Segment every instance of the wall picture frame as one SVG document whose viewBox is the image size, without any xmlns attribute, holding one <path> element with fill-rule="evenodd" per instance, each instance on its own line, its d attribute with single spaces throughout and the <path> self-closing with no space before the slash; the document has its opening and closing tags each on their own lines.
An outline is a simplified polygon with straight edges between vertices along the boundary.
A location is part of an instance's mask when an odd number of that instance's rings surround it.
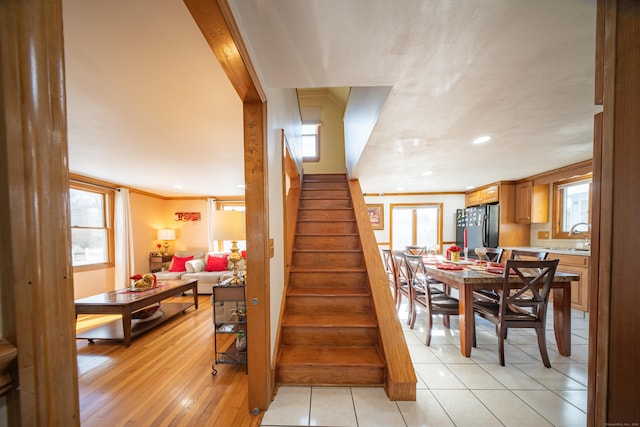
<svg viewBox="0 0 640 427">
<path fill-rule="evenodd" d="M 369 218 L 370 221 L 374 230 L 384 230 L 384 204 L 367 204 L 366 206 Z"/>
</svg>

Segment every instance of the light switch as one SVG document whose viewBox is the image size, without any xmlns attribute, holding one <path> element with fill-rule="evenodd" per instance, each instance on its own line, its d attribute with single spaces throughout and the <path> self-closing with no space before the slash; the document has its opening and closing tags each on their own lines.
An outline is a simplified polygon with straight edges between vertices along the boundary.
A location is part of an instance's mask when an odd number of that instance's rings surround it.
<svg viewBox="0 0 640 427">
<path fill-rule="evenodd" d="M 538 239 L 549 239 L 549 231 L 538 231 L 537 233 Z"/>
</svg>

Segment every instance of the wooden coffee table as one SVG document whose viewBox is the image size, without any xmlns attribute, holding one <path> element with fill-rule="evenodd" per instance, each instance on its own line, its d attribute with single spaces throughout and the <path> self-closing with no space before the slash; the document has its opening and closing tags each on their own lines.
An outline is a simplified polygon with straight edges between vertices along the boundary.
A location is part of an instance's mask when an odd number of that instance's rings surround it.
<svg viewBox="0 0 640 427">
<path fill-rule="evenodd" d="M 81 314 L 118 314 L 122 315 L 122 321 L 115 320 L 106 324 L 77 333 L 76 339 L 86 339 L 92 342 L 97 339 L 112 340 L 123 340 L 125 347 L 129 347 L 132 338 L 147 331 L 192 307 L 198 308 L 197 280 L 164 280 L 156 288 L 140 292 L 132 292 L 125 289 L 121 289 L 75 300 L 75 307 L 76 315 Z M 142 319 L 132 321 L 132 313 L 153 304 L 190 290 L 193 292 L 193 302 L 163 302 L 160 309 L 162 314 L 151 320 Z"/>
</svg>

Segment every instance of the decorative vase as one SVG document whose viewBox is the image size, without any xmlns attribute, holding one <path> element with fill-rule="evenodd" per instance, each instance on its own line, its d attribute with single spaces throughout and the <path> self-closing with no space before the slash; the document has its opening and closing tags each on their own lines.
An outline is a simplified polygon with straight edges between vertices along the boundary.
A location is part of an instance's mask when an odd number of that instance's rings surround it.
<svg viewBox="0 0 640 427">
<path fill-rule="evenodd" d="M 460 252 L 451 252 L 451 261 L 456 263 L 460 261 Z"/>
<path fill-rule="evenodd" d="M 236 349 L 239 351 L 243 351 L 245 350 L 247 346 L 246 335 L 241 335 L 243 336 L 238 335 L 236 338 Z"/>
</svg>

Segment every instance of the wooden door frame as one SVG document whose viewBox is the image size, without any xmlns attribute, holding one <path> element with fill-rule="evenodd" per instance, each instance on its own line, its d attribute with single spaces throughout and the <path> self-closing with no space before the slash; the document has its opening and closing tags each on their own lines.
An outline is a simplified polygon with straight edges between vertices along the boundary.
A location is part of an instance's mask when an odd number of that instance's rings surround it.
<svg viewBox="0 0 640 427">
<path fill-rule="evenodd" d="M 4 208 L 0 213 L 0 233 L 4 237 L 0 249 L 0 271 L 3 336 L 18 349 L 18 359 L 11 373 L 17 386 L 6 395 L 7 422 L 11 425 L 80 425 L 78 381 L 76 362 L 75 316 L 70 247 L 68 190 L 69 186 L 66 114 L 66 93 L 64 75 L 64 50 L 61 0 L 0 1 L 0 4 L 0 170 L 0 199 Z"/>
<path fill-rule="evenodd" d="M 269 229 L 267 131 L 267 119 L 266 98 L 241 37 L 227 0 L 183 0 L 243 103 L 245 185 L 245 203 L 247 215 L 247 265 L 248 277 L 246 290 L 248 305 L 247 325 L 249 390 L 248 395 L 249 410 L 255 414 L 266 409 L 272 400 L 274 387 L 271 373 L 270 304 L 270 248 Z M 229 51 L 239 53 L 229 56 Z"/>
</svg>

